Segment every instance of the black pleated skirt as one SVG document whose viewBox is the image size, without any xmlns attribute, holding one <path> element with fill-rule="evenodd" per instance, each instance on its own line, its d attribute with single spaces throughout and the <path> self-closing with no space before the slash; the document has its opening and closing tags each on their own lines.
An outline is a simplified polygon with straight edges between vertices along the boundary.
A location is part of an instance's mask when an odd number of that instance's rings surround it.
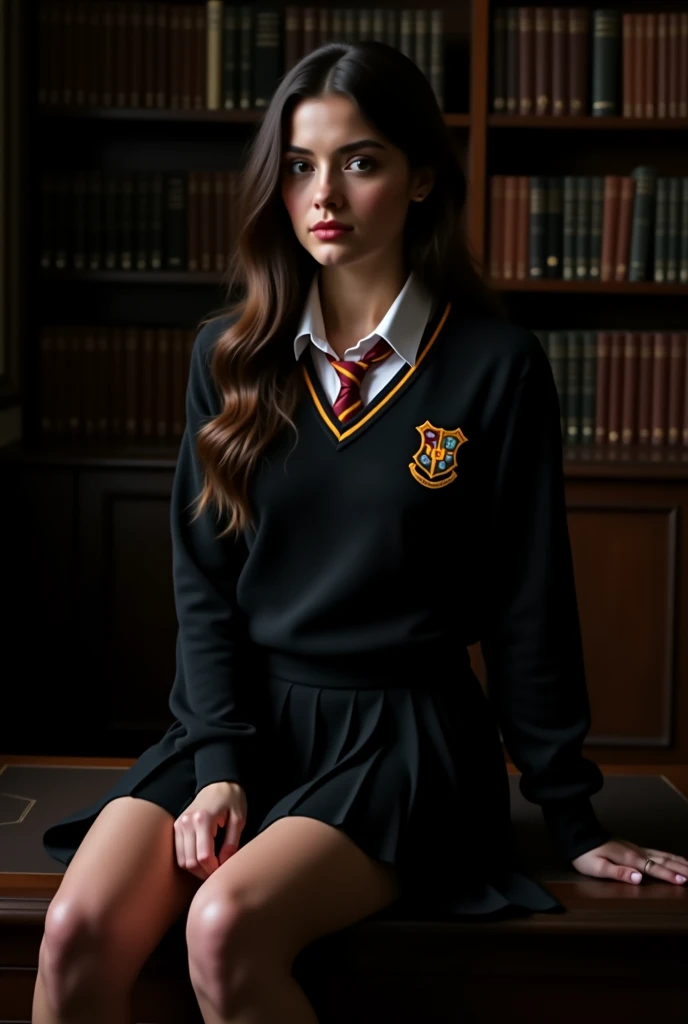
<svg viewBox="0 0 688 1024">
<path fill-rule="evenodd" d="M 565 908 L 525 870 L 512 851 L 509 782 L 497 726 L 477 676 L 469 669 L 449 682 L 361 689 L 299 682 L 271 675 L 265 680 L 257 719 L 258 739 L 257 769 L 246 788 L 248 812 L 240 849 L 277 819 L 291 815 L 313 817 L 342 830 L 369 855 L 399 868 L 400 899 L 374 916 L 383 918 L 452 919 L 466 915 L 518 916 L 535 911 L 563 912 Z M 140 778 L 136 762 L 97 804 L 52 826 L 43 835 L 44 848 L 54 858 L 68 864 L 99 811 L 114 797 L 127 794 L 155 802 L 177 818 L 194 799 L 195 782 L 193 753 L 183 750 Z M 225 833 L 221 828 L 216 837 L 216 853 Z"/>
</svg>

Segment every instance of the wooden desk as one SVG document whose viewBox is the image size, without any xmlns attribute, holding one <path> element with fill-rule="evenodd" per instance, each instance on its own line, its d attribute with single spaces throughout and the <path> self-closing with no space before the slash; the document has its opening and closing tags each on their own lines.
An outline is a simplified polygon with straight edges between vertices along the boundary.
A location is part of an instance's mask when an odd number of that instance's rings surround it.
<svg viewBox="0 0 688 1024">
<path fill-rule="evenodd" d="M 509 764 L 515 843 L 526 865 L 569 911 L 562 915 L 535 914 L 521 919 L 442 922 L 368 920 L 314 943 L 298 956 L 293 972 L 311 998 L 322 1024 L 345 1024 L 477 1022 L 491 1022 L 504 1014 L 511 1024 L 579 1024 L 583 1019 L 604 1024 L 683 1024 L 688 1016 L 688 888 L 648 879 L 638 886 L 584 877 L 552 856 L 539 809 L 521 799 L 517 773 Z M 85 791 L 110 786 L 111 771 L 127 767 L 132 760 L 23 757 L 0 757 L 0 805 L 4 810 L 0 862 L 0 1021 L 29 1022 L 38 954 L 47 907 L 59 885 L 64 870 L 43 852 L 39 837 L 47 822 L 84 804 Z M 688 765 L 604 765 L 605 787 L 593 800 L 601 820 L 614 834 L 638 843 L 688 856 Z M 183 919 L 169 931 L 142 971 L 133 993 L 134 1019 L 138 1024 L 202 1024 L 188 976 Z M 51 767 L 78 768 L 80 783 L 68 788 Z M 20 812 L 15 822 L 8 813 L 9 806 Z"/>
</svg>

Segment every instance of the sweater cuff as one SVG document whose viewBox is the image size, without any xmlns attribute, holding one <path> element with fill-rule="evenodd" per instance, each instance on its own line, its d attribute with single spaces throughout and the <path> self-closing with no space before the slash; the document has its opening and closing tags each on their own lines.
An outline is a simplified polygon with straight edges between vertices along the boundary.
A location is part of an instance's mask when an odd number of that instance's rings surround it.
<svg viewBox="0 0 688 1024">
<path fill-rule="evenodd" d="M 222 781 L 232 781 L 237 782 L 245 788 L 236 750 L 232 746 L 231 740 L 213 740 L 196 749 L 194 755 L 194 764 L 196 779 L 195 796 L 206 786 L 212 783 Z"/>
<path fill-rule="evenodd" d="M 600 823 L 592 806 L 590 798 L 554 802 L 542 805 L 543 817 L 552 839 L 560 854 L 570 862 L 585 853 L 611 840 L 613 836 Z"/>
</svg>

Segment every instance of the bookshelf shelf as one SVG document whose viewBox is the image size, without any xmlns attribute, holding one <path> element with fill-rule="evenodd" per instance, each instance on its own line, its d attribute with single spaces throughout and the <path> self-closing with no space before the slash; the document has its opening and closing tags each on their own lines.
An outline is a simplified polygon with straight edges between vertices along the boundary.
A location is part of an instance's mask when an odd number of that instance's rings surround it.
<svg viewBox="0 0 688 1024">
<path fill-rule="evenodd" d="M 603 282 L 591 280 L 571 281 L 556 279 L 539 280 L 535 279 L 515 280 L 491 279 L 492 286 L 502 291 L 515 291 L 538 292 L 611 294 L 628 295 L 638 294 L 658 296 L 688 296 L 688 283 L 669 283 L 665 284 L 649 281 L 632 282 L 626 281 L 615 281 Z"/>
<path fill-rule="evenodd" d="M 107 108 L 88 106 L 38 105 L 36 109 L 39 117 L 57 119 L 147 121 L 190 122 L 215 122 L 256 124 L 262 121 L 263 111 L 254 109 L 240 110 L 223 110 L 164 108 Z M 446 125 L 451 127 L 464 128 L 470 127 L 470 117 L 469 113 L 447 112 L 443 114 Z"/>
<path fill-rule="evenodd" d="M 488 127 L 505 128 L 516 128 L 609 130 L 688 131 L 688 118 L 642 118 L 615 116 L 605 117 L 579 116 L 489 114 L 487 118 Z"/>
<path fill-rule="evenodd" d="M 225 275 L 221 272 L 155 270 L 108 270 L 42 269 L 38 276 L 41 281 L 50 282 L 91 283 L 110 283 L 115 284 L 128 283 L 143 284 L 148 283 L 178 285 L 199 285 L 222 284 Z"/>
</svg>

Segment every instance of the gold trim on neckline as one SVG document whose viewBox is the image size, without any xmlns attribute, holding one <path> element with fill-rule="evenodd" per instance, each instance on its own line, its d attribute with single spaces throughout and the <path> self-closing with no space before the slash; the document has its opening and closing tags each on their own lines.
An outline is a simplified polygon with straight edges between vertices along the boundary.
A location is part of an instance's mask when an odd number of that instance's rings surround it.
<svg viewBox="0 0 688 1024">
<path fill-rule="evenodd" d="M 387 395 L 378 402 L 355 424 L 342 432 L 339 431 L 322 405 L 307 370 L 305 362 L 301 367 L 312 398 L 322 418 L 338 440 L 342 441 L 355 432 L 379 411 L 405 383 L 420 365 L 437 338 L 445 322 L 451 307 L 451 302 L 448 302 L 441 319 L 419 358 L 409 369 L 403 377 Z"/>
</svg>

